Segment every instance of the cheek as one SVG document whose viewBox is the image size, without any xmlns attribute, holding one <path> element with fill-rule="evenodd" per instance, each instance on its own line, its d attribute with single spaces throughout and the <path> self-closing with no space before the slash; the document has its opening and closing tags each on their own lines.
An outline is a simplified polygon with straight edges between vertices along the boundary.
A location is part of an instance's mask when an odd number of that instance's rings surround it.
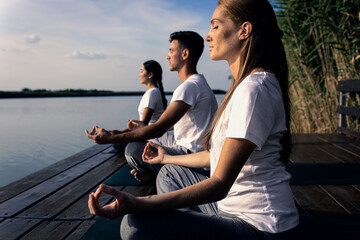
<svg viewBox="0 0 360 240">
<path fill-rule="evenodd" d="M 225 41 L 231 38 L 232 34 L 233 35 L 231 31 L 225 31 L 222 35 L 222 37 Z"/>
</svg>

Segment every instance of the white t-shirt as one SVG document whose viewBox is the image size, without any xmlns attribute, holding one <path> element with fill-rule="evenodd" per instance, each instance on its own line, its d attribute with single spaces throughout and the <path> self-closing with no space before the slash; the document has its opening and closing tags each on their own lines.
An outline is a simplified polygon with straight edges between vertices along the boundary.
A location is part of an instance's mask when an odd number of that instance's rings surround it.
<svg viewBox="0 0 360 240">
<path fill-rule="evenodd" d="M 152 116 L 149 122 L 149 124 L 156 122 L 164 111 L 162 100 L 161 92 L 160 89 L 155 87 L 155 88 L 148 89 L 144 94 L 141 99 L 139 106 L 138 105 L 139 120 L 142 120 L 142 116 L 145 108 L 148 108 L 153 110 L 154 111 Z"/>
<path fill-rule="evenodd" d="M 234 92 L 213 133 L 210 156 L 211 174 L 213 174 L 218 162 L 222 147 L 226 138 L 240 138 L 249 140 L 257 146 L 243 167 L 226 197 L 217 203 L 219 210 L 235 215 L 262 231 L 273 233 L 283 232 L 292 228 L 298 224 L 298 214 L 294 202 L 289 184 L 290 174 L 285 170 L 285 166 L 279 161 L 281 147 L 280 140 L 286 130 L 285 114 L 280 86 L 274 74 L 263 72 L 259 72 L 246 77 Z"/>
<path fill-rule="evenodd" d="M 182 101 L 191 106 L 189 110 L 184 115 L 174 126 L 174 135 L 176 144 L 184 147 L 188 149 L 192 152 L 197 152 L 203 150 L 201 136 L 205 134 L 211 123 L 217 108 L 217 103 L 214 94 L 203 75 L 199 74 L 195 74 L 191 76 L 179 86 L 175 89 L 171 102 L 178 101 Z"/>
</svg>

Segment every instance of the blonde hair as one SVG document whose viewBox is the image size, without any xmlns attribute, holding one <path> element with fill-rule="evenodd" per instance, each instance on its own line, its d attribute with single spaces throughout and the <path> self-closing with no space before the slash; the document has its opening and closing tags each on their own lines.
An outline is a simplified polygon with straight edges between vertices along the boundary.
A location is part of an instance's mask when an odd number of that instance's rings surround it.
<svg viewBox="0 0 360 240">
<path fill-rule="evenodd" d="M 275 74 L 279 82 L 281 87 L 286 115 L 287 128 L 289 129 L 289 122 L 290 118 L 289 109 L 288 86 L 288 71 L 285 52 L 281 41 L 282 33 L 278 26 L 275 14 L 271 6 L 267 0 L 220 0 L 218 3 L 219 8 L 223 11 L 224 15 L 230 18 L 236 25 L 240 25 L 246 21 L 251 23 L 253 27 L 252 32 L 248 38 L 244 40 L 240 52 L 240 62 L 239 71 L 233 79 L 230 87 L 223 99 L 208 131 L 205 135 L 203 144 L 206 149 L 210 150 L 211 137 L 216 126 L 223 112 L 237 87 L 255 68 L 262 68 Z M 290 152 L 290 135 L 288 131 L 283 137 L 281 143 L 283 147 L 280 160 L 286 163 Z"/>
</svg>

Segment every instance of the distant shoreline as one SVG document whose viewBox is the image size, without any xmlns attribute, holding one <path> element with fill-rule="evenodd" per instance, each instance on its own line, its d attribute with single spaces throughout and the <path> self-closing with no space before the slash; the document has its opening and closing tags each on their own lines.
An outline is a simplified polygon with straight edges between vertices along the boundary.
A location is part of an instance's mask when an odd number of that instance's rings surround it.
<svg viewBox="0 0 360 240">
<path fill-rule="evenodd" d="M 116 92 L 118 91 L 100 90 L 92 90 L 74 89 L 56 90 L 54 91 L 50 90 L 38 89 L 36 90 L 24 89 L 21 91 L 0 91 L 0 99 L 7 98 L 38 98 L 61 97 L 86 97 L 109 96 L 140 96 L 144 94 L 144 91 L 124 91 Z M 214 89 L 214 94 L 224 94 L 227 92 L 222 90 Z M 166 95 L 172 95 L 172 92 L 165 92 Z"/>
</svg>

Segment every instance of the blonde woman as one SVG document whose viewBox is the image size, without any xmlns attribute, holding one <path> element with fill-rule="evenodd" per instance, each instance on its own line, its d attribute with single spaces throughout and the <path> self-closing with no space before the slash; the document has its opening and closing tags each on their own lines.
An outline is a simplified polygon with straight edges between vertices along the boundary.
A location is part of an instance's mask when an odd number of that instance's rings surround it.
<svg viewBox="0 0 360 240">
<path fill-rule="evenodd" d="M 289 136 L 288 132 L 289 112 L 287 86 L 287 69 L 285 53 L 281 40 L 281 32 L 278 26 L 274 12 L 267 0 L 220 0 L 211 20 L 211 28 L 206 38 L 209 43 L 211 60 L 227 60 L 234 77 L 232 85 L 224 99 L 205 138 L 206 151 L 184 156 L 170 156 L 161 148 L 149 142 L 143 154 L 144 162 L 164 164 L 157 178 L 157 187 L 158 195 L 138 198 L 103 185 L 94 193 L 89 196 L 89 209 L 92 214 L 111 219 L 127 214 L 122 221 L 121 234 L 122 239 L 218 239 L 291 239 L 299 220 L 289 184 L 290 175 L 285 170 L 289 152 Z M 110 194 L 116 198 L 115 202 L 103 207 L 98 204 L 99 196 L 103 193 Z M 209 178 L 186 167 L 210 167 L 211 171 Z M 155 146 L 158 151 L 152 151 Z"/>
</svg>

